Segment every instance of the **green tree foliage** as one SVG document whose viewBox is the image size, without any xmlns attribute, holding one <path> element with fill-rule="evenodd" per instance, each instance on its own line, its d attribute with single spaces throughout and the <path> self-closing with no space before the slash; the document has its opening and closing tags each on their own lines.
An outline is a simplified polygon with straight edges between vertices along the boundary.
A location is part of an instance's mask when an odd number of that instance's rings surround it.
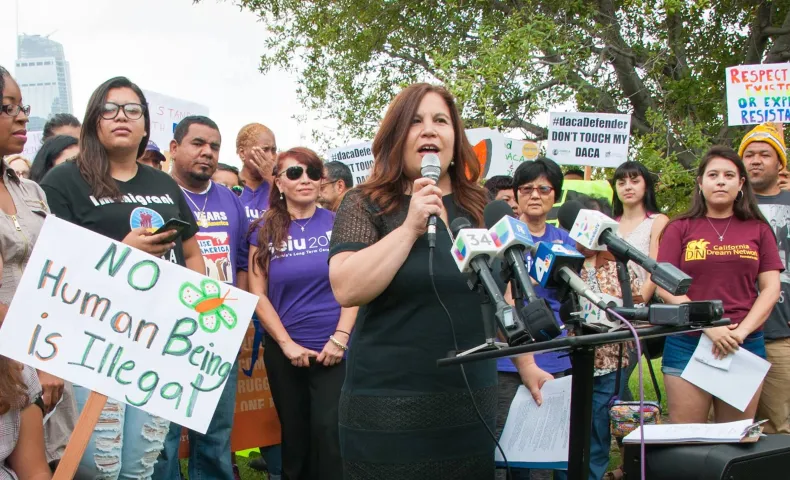
<svg viewBox="0 0 790 480">
<path fill-rule="evenodd" d="M 632 156 L 662 175 L 660 198 L 673 212 L 684 207 L 693 189 L 693 167 L 710 144 L 735 144 L 745 130 L 726 127 L 724 76 L 726 66 L 790 61 L 790 1 L 754 0 L 526 0 L 522 1 L 486 0 L 411 1 L 397 0 L 234 0 L 241 7 L 257 13 L 268 30 L 260 69 L 265 72 L 276 66 L 295 73 L 299 83 L 298 95 L 304 106 L 338 122 L 344 134 L 369 138 L 386 105 L 403 86 L 416 81 L 444 82 L 458 98 L 467 125 L 521 130 L 526 138 L 544 139 L 548 131 L 535 121 L 552 106 L 567 105 L 578 110 L 632 114 Z"/>
</svg>

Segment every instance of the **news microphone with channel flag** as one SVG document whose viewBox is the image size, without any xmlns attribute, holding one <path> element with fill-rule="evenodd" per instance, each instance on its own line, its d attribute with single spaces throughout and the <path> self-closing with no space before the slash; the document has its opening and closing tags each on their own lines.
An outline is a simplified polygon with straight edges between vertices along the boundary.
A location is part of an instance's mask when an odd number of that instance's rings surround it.
<svg viewBox="0 0 790 480">
<path fill-rule="evenodd" d="M 568 287 L 578 294 L 586 298 L 604 311 L 608 306 L 601 298 L 590 289 L 586 283 L 576 273 L 584 263 L 584 256 L 562 244 L 556 244 L 540 242 L 533 256 L 531 273 L 538 283 L 545 288 L 560 287 Z"/>
<path fill-rule="evenodd" d="M 546 300 L 538 297 L 535 291 L 525 263 L 525 253 L 534 247 L 534 242 L 526 224 L 517 219 L 512 217 L 512 209 L 505 201 L 493 201 L 484 210 L 484 218 L 492 239 L 497 249 L 496 257 L 505 260 L 501 272 L 503 282 L 511 284 L 511 293 L 516 305 L 519 305 L 519 314 L 534 341 L 543 341 L 552 339 L 560 335 L 562 330 Z M 525 299 L 527 304 L 523 305 Z"/>
<path fill-rule="evenodd" d="M 692 278 L 673 265 L 667 262 L 657 262 L 617 235 L 619 223 L 598 211 L 584 209 L 581 203 L 575 201 L 565 202 L 559 210 L 558 215 L 559 224 L 565 229 L 569 231 L 572 239 L 586 248 L 593 250 L 607 250 L 617 258 L 625 262 L 632 261 L 646 270 L 650 275 L 653 282 L 673 295 L 683 295 L 687 293 L 691 283 Z"/>
<path fill-rule="evenodd" d="M 437 185 L 441 172 L 441 164 L 438 155 L 430 153 L 423 156 L 421 164 L 421 176 L 433 180 Z M 429 246 L 430 248 L 434 248 L 436 244 L 436 234 L 437 216 L 433 213 L 429 218 L 427 224 L 427 234 Z"/>
<path fill-rule="evenodd" d="M 515 309 L 506 302 L 501 291 L 494 278 L 490 268 L 490 262 L 496 255 L 497 250 L 487 230 L 480 228 L 472 228 L 470 221 L 460 216 L 451 223 L 450 228 L 454 238 L 451 254 L 459 270 L 463 273 L 469 274 L 468 283 L 470 289 L 478 291 L 483 297 L 483 320 L 488 330 L 487 311 L 487 305 L 492 303 L 495 310 L 496 322 L 499 326 L 509 345 L 518 345 L 530 340 L 530 336 Z"/>
<path fill-rule="evenodd" d="M 534 245 L 534 241 L 526 225 L 512 216 L 512 208 L 505 202 L 500 200 L 489 203 L 484 210 L 484 220 L 496 248 L 496 257 L 504 259 L 506 266 L 502 269 L 503 280 L 507 282 L 513 280 L 518 283 L 518 288 L 524 293 L 527 301 L 532 302 L 538 298 L 534 290 L 525 262 L 525 255 Z M 520 296 L 514 294 L 514 298 Z"/>
</svg>

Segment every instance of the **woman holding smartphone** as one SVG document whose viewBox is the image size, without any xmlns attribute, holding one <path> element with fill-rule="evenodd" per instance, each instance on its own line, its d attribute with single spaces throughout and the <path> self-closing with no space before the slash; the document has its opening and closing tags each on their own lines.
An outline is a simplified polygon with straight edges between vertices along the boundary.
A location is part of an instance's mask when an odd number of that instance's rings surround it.
<svg viewBox="0 0 790 480">
<path fill-rule="evenodd" d="M 75 161 L 70 161 L 53 168 L 41 182 L 53 213 L 60 218 L 202 274 L 204 270 L 204 263 L 195 237 L 198 227 L 177 183 L 165 173 L 137 162 L 149 140 L 150 118 L 145 97 L 139 87 L 124 77 L 116 77 L 105 82 L 94 91 L 88 105 L 80 140 L 81 150 Z M 92 437 L 82 459 L 82 466 L 104 479 L 129 478 L 147 479 L 151 477 L 157 457 L 169 428 L 169 422 L 117 401 L 108 399 Z M 189 227 L 179 233 L 172 230 L 154 233 L 173 218 L 189 223 Z M 85 388 L 74 386 L 80 410 L 84 405 L 90 392 Z"/>
</svg>

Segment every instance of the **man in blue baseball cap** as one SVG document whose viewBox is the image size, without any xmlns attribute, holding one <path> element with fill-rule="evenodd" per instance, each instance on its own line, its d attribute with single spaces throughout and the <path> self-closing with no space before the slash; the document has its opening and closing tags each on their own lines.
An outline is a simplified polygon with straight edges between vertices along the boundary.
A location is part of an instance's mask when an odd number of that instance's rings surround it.
<svg viewBox="0 0 790 480">
<path fill-rule="evenodd" d="M 149 140 L 145 151 L 141 157 L 137 160 L 138 162 L 149 166 L 162 171 L 162 164 L 166 161 L 166 157 L 162 153 L 160 149 L 154 142 Z"/>
</svg>

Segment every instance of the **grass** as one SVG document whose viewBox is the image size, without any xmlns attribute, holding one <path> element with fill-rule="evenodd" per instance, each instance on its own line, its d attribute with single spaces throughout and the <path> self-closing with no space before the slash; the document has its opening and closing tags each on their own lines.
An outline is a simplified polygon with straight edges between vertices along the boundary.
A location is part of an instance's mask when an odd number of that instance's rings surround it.
<svg viewBox="0 0 790 480">
<path fill-rule="evenodd" d="M 242 480 L 268 480 L 268 474 L 253 469 L 248 466 L 250 460 L 251 460 L 257 456 L 253 452 L 248 459 L 237 454 L 236 460 Z M 182 475 L 184 479 L 188 480 L 187 465 L 187 460 L 182 458 L 181 465 Z"/>
<path fill-rule="evenodd" d="M 267 474 L 254 470 L 248 466 L 250 460 L 258 456 L 253 452 L 249 458 L 237 456 L 237 463 L 242 480 L 264 480 L 268 479 Z M 662 397 L 661 408 L 665 419 L 668 414 L 663 376 L 661 372 L 661 359 L 654 359 L 652 362 L 658 385 L 661 391 Z M 642 358 L 644 394 L 645 400 L 651 400 L 655 401 L 657 398 L 647 365 L 646 360 Z M 621 461 L 620 452 L 615 442 L 613 442 L 610 457 L 609 469 L 612 470 L 618 467 Z M 638 374 L 636 369 L 628 380 L 628 384 L 634 398 L 638 400 Z M 187 470 L 187 461 L 182 459 L 181 466 L 183 477 L 188 480 Z"/>
</svg>

